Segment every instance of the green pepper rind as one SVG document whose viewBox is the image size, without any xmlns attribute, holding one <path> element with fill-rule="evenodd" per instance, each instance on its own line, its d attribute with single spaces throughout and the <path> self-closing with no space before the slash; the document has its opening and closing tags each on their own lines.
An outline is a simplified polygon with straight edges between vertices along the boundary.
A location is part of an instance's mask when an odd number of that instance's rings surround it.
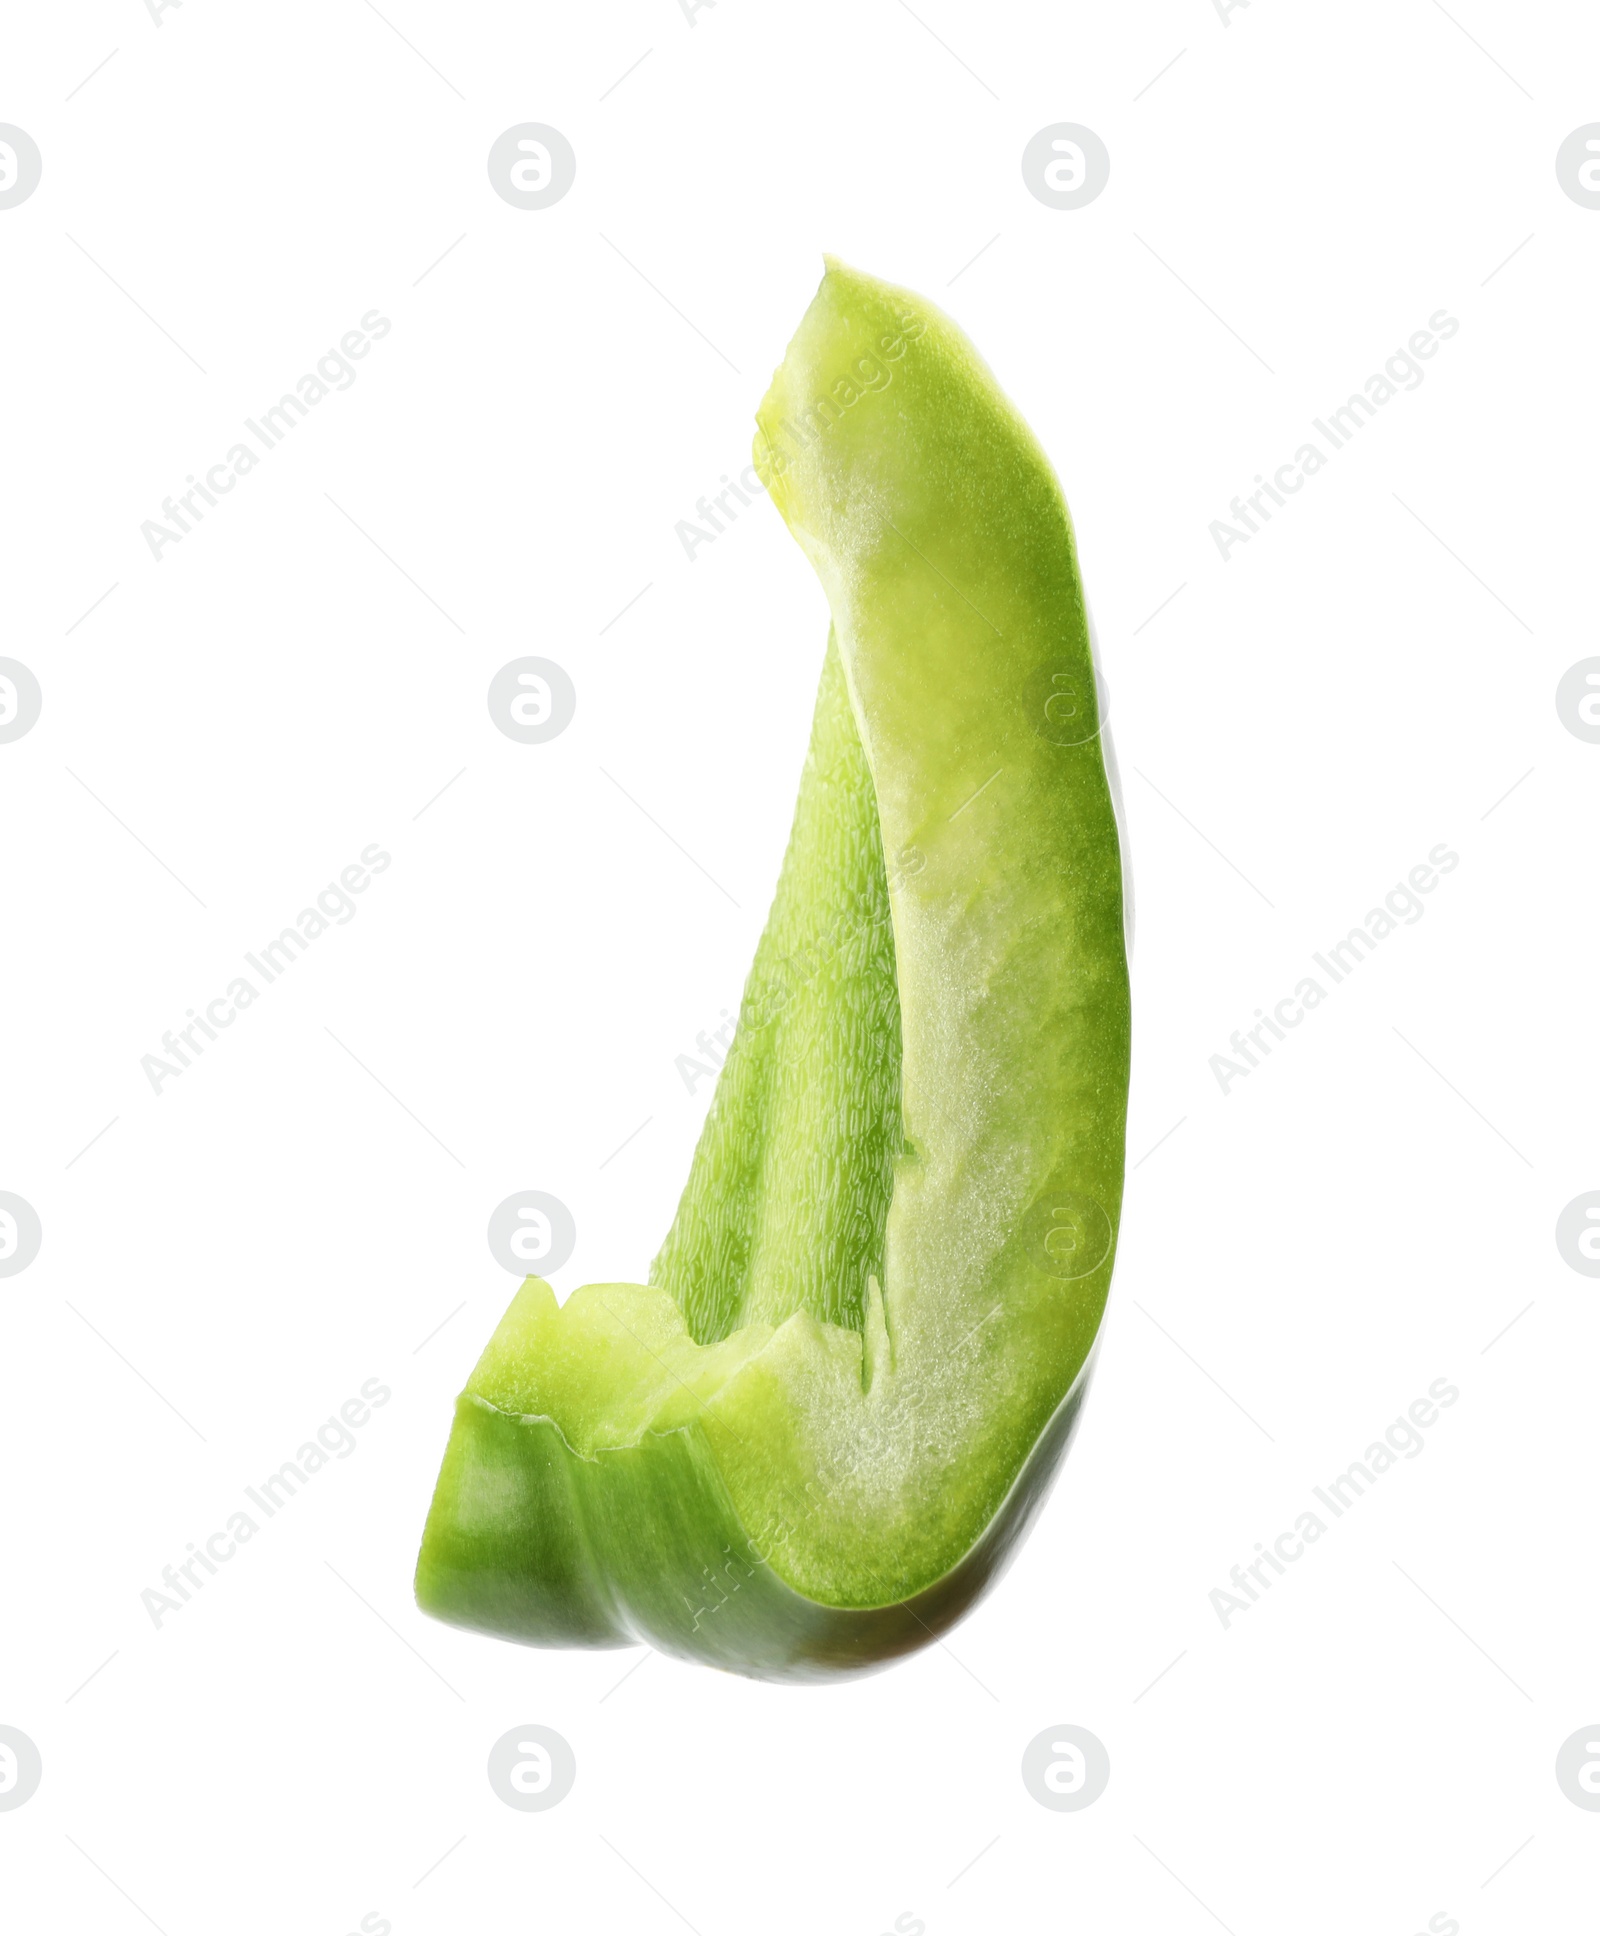
<svg viewBox="0 0 1600 1936">
<path fill-rule="evenodd" d="M 649 1285 L 587 1285 L 562 1305 L 531 1279 L 507 1314 L 462 1396 L 418 1562 L 418 1603 L 455 1623 L 540 1645 L 619 1645 L 634 1640 L 763 1678 L 805 1678 L 868 1670 L 942 1633 L 994 1579 L 1037 1510 L 1076 1427 L 1114 1261 L 1122 1191 L 1130 1030 L 1121 849 L 1072 527 L 1049 463 L 959 329 L 917 298 L 832 263 L 758 414 L 757 466 L 828 592 L 834 623 L 790 851 L 679 1215 Z M 817 943 L 835 906 L 851 910 L 840 945 Z"/>
</svg>

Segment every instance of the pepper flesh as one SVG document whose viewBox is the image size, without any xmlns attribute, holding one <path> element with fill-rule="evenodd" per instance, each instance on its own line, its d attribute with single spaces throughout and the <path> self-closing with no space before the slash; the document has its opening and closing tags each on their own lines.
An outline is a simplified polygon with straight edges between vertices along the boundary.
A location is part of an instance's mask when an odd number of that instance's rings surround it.
<svg viewBox="0 0 1600 1936">
<path fill-rule="evenodd" d="M 1072 529 L 1049 462 L 959 329 L 920 298 L 832 262 L 758 413 L 757 468 L 826 589 L 834 619 L 790 848 L 679 1212 L 647 1285 L 586 1285 L 561 1306 L 537 1278 L 519 1291 L 461 1397 L 417 1565 L 418 1603 L 442 1619 L 537 1645 L 652 1645 L 754 1675 L 798 1679 L 871 1668 L 937 1637 L 992 1581 L 1041 1502 L 1075 1426 L 1111 1274 L 1121 1201 L 1129 1036 L 1121 860 Z"/>
</svg>

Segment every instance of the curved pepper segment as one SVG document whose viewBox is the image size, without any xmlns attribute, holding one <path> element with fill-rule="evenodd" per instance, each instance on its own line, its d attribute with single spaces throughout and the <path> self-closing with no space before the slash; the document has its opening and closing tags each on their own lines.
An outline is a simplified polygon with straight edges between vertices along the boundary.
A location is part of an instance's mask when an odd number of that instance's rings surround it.
<svg viewBox="0 0 1600 1936">
<path fill-rule="evenodd" d="M 416 1595 L 439 1618 L 532 1644 L 607 1646 L 637 1642 L 765 1678 L 809 1678 L 877 1667 L 944 1632 L 996 1576 L 1041 1502 L 1075 1427 L 1113 1264 L 1122 1190 L 1130 1027 L 1121 860 L 1072 529 L 1049 462 L 958 328 L 921 299 L 832 262 L 758 413 L 757 467 L 826 589 L 834 619 L 789 851 L 688 1184 L 648 1285 L 589 1285 L 558 1306 L 549 1286 L 530 1278 L 506 1314 L 463 1393 L 423 1539 Z"/>
</svg>

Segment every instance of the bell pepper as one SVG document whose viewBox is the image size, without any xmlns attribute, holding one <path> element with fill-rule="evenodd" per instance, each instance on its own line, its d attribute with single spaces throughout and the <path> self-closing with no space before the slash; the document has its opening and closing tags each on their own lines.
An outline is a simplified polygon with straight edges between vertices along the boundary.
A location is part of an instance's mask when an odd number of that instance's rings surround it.
<svg viewBox="0 0 1600 1936">
<path fill-rule="evenodd" d="M 524 1282 L 461 1395 L 417 1563 L 419 1605 L 454 1624 L 540 1646 L 653 1646 L 760 1678 L 819 1678 L 872 1669 L 941 1635 L 994 1580 L 1038 1511 L 1077 1424 L 1112 1269 L 1122 1193 L 1130 1027 L 1121 853 L 1072 526 L 1049 461 L 960 330 L 926 301 L 832 261 L 758 413 L 756 468 L 825 587 L 833 618 L 790 844 L 689 1180 L 648 1284 L 587 1284 L 561 1305 L 543 1280 Z"/>
</svg>

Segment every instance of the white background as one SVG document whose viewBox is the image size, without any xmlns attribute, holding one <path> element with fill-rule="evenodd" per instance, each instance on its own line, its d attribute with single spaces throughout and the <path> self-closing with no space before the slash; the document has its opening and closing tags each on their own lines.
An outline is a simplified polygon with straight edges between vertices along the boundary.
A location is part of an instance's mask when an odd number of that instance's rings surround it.
<svg viewBox="0 0 1600 1936">
<path fill-rule="evenodd" d="M 1556 147 L 1599 112 L 1600 24 L 1588 10 L 1479 0 L 1115 7 L 834 4 L 451 9 L 422 0 L 257 6 L 15 8 L 0 31 L 0 112 L 43 151 L 39 191 L 1 216 L 6 653 L 39 677 L 41 722 L 1 752 L 8 1029 L 0 1183 L 38 1208 L 44 1248 L 0 1289 L 0 1719 L 39 1744 L 44 1783 L 0 1828 L 7 1925 L 32 1932 L 307 1933 L 568 1929 L 727 1932 L 1062 1930 L 1410 1935 L 1443 1910 L 1469 1933 L 1589 1927 L 1600 1824 L 1556 1787 L 1556 1748 L 1599 1714 L 1593 1529 L 1599 1286 L 1561 1261 L 1555 1217 L 1600 1178 L 1593 1128 L 1593 814 L 1600 752 L 1562 728 L 1556 680 L 1593 652 L 1596 213 L 1560 192 Z M 641 1276 L 670 1217 L 706 1103 L 673 1067 L 736 1004 L 785 841 L 827 620 L 812 574 L 765 502 L 688 562 L 673 526 L 746 462 L 753 411 L 827 250 L 943 304 L 970 333 L 1054 458 L 1073 509 L 1110 687 L 1139 907 L 1131 1173 L 1117 1282 L 1081 1440 L 1020 1560 L 948 1644 L 852 1685 L 773 1688 L 639 1654 L 522 1651 L 424 1620 L 409 1575 L 453 1397 L 514 1287 L 483 1239 L 501 1198 L 539 1187 L 573 1207 L 580 1241 L 556 1285 Z M 394 860 L 340 925 L 158 1097 L 139 1064 L 373 840 Z M 1441 840 L 1461 865 L 1268 1062 L 1224 1096 L 1207 1063 Z M 330 1468 L 158 1631 L 139 1598 L 370 1377 L 394 1394 Z M 1225 564 L 1206 528 L 1443 307 L 1461 330 L 1328 468 Z M 374 307 L 394 326 L 336 393 L 157 564 L 139 528 Z M 1439 1377 L 1462 1395 L 1400 1466 L 1226 1630 L 1207 1598 Z M 531 652 L 565 665 L 579 692 L 573 727 L 531 749 L 496 732 L 484 696 L 498 667 Z M 572 1742 L 578 1784 L 550 1813 L 512 1813 L 484 1779 L 489 1744 L 530 1721 Z M 1033 200 L 1018 166 L 1029 136 L 1060 120 L 1087 123 L 1111 151 L 1110 187 L 1073 213 Z M 1046 1812 L 1019 1779 L 1025 1744 L 1068 1721 L 1107 1744 L 1111 1786 L 1085 1813 Z M 490 191 L 489 143 L 529 119 L 567 134 L 579 174 L 559 206 L 526 213 Z"/>
</svg>

